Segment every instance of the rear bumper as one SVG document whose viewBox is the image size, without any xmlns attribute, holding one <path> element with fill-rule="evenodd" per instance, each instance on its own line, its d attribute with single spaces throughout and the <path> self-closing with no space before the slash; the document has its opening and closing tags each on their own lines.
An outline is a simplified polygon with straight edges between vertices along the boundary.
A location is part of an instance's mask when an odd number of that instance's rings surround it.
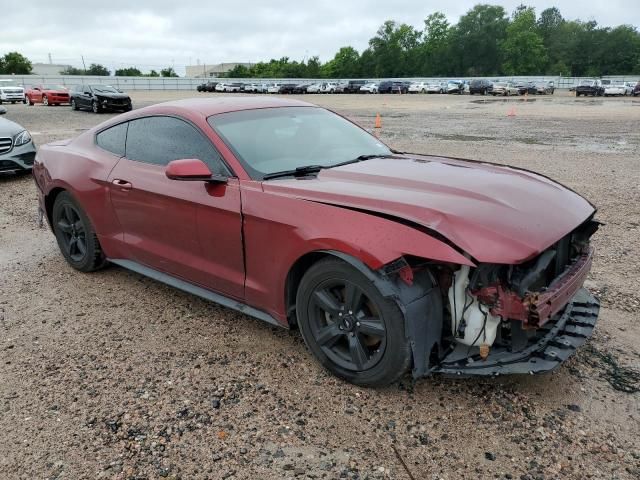
<svg viewBox="0 0 640 480">
<path fill-rule="evenodd" d="M 472 348 L 470 353 L 468 346 L 459 346 L 445 357 L 440 364 L 432 369 L 430 373 L 460 376 L 494 376 L 508 374 L 538 374 L 553 370 L 570 357 L 592 334 L 599 314 L 599 301 L 583 288 L 576 293 L 563 311 L 557 314 L 541 328 L 537 329 L 534 336 L 529 339 L 528 343 L 522 350 L 515 352 L 505 347 L 493 348 L 485 360 L 480 359 L 478 347 Z"/>
</svg>

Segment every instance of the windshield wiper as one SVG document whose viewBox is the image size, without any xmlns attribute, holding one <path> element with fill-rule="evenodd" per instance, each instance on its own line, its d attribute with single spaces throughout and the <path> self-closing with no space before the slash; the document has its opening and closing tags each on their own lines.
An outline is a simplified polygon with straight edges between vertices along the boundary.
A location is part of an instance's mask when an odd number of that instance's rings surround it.
<svg viewBox="0 0 640 480">
<path fill-rule="evenodd" d="M 361 155 L 353 159 L 331 165 L 329 168 L 337 167 L 351 164 L 375 158 L 388 158 L 392 156 L 388 154 L 364 154 L 366 155 Z"/>
<path fill-rule="evenodd" d="M 263 180 L 268 180 L 268 179 L 292 176 L 296 177 L 305 176 L 310 174 L 317 173 L 322 169 L 328 167 L 320 165 L 309 165 L 305 166 L 298 167 L 292 170 L 288 170 L 277 172 L 270 173 L 263 176 Z"/>
</svg>

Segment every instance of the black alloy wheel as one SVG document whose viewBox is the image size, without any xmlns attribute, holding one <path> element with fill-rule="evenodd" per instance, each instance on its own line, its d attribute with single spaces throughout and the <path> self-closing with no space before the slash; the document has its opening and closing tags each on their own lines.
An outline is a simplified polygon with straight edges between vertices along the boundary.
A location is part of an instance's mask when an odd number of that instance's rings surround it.
<svg viewBox="0 0 640 480">
<path fill-rule="evenodd" d="M 356 384 L 370 386 L 386 385 L 396 380 L 405 373 L 410 364 L 410 347 L 404 335 L 404 317 L 394 301 L 384 297 L 370 280 L 349 264 L 337 259 L 330 258 L 316 263 L 307 271 L 299 286 L 296 305 L 298 323 L 305 342 L 316 357 L 326 368 L 338 376 Z"/>
<path fill-rule="evenodd" d="M 62 246 L 65 252 L 73 261 L 78 262 L 82 261 L 85 257 L 87 253 L 87 243 L 86 232 L 78 211 L 70 204 L 65 204 L 56 222 L 56 228 L 60 231 L 62 240 Z"/>
<path fill-rule="evenodd" d="M 62 192 L 56 197 L 51 218 L 52 227 L 60 249 L 67 262 L 75 269 L 86 272 L 96 270 L 102 267 L 106 262 L 97 237 L 89 219 L 71 195 L 67 192 Z"/>
</svg>

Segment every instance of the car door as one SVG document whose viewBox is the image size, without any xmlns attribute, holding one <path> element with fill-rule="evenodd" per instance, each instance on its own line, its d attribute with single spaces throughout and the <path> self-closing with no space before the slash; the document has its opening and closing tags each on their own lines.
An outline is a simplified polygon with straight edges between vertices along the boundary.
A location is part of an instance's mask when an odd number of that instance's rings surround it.
<svg viewBox="0 0 640 480">
<path fill-rule="evenodd" d="M 42 97 L 43 95 L 40 87 L 33 87 L 29 93 L 29 96 L 33 104 L 34 103 L 41 103 L 42 101 Z"/>
<path fill-rule="evenodd" d="M 229 178 L 227 183 L 209 183 L 201 181 L 181 181 L 168 179 L 164 170 L 171 160 L 196 158 L 206 162 L 213 173 L 229 176 L 230 172 L 209 139 L 196 127 L 183 119 L 170 116 L 153 116 L 132 120 L 128 124 L 125 154 L 111 172 L 109 178 L 112 205 L 122 228 L 124 243 L 132 260 L 147 266 L 221 293 L 241 299 L 244 295 L 244 265 L 243 261 L 241 208 L 239 182 L 236 178 Z"/>
</svg>

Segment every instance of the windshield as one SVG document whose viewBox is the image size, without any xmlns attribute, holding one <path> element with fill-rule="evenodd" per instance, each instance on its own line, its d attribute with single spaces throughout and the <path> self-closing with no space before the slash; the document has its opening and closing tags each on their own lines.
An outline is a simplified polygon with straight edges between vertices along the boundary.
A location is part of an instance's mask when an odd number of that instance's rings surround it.
<svg viewBox="0 0 640 480">
<path fill-rule="evenodd" d="M 20 87 L 22 86 L 15 81 L 13 80 L 3 80 L 1 81 L 0 82 L 0 87 L 10 87 L 8 88 L 16 87 Z"/>
<path fill-rule="evenodd" d="M 45 90 L 67 90 L 66 87 L 62 86 L 63 85 L 50 84 L 46 84 L 41 87 Z"/>
<path fill-rule="evenodd" d="M 383 156 L 392 154 L 387 147 L 365 131 L 343 118 L 329 111 L 316 107 L 282 107 L 232 112 L 212 116 L 207 119 L 209 123 L 236 155 L 252 178 L 261 179 L 268 174 L 290 170 L 310 165 L 328 167 L 357 158 L 362 155 L 379 155 Z"/>
<path fill-rule="evenodd" d="M 591 80 L 584 80 L 582 81 L 581 81 L 580 85 L 585 86 L 592 86 L 595 82 Z"/>
<path fill-rule="evenodd" d="M 117 89 L 111 86 L 107 85 L 90 85 L 90 86 L 94 91 L 104 93 L 120 93 Z"/>
</svg>

